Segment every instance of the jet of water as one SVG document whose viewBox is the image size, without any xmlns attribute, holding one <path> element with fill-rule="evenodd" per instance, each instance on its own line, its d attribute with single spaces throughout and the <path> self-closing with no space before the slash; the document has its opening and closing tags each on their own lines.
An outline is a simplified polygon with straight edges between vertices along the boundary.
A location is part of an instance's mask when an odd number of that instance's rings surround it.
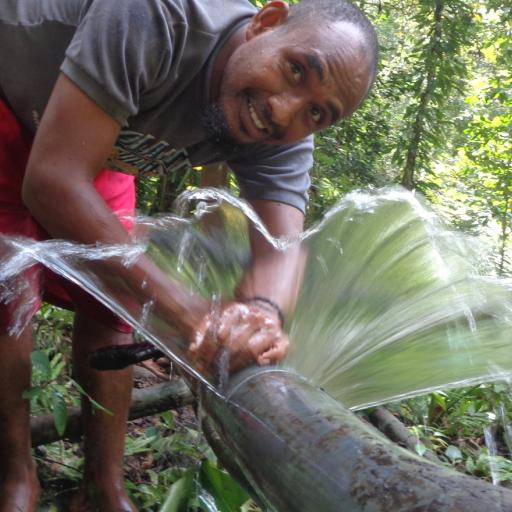
<svg viewBox="0 0 512 512">
<path fill-rule="evenodd" d="M 511 339 L 511 291 L 509 282 L 477 273 L 482 257 L 476 241 L 449 231 L 411 194 L 394 189 L 374 194 L 356 193 L 348 195 L 336 208 L 336 213 L 306 241 L 309 253 L 309 261 L 295 316 L 289 327 L 293 348 L 285 364 L 311 380 L 350 407 L 361 408 L 438 389 L 500 379 L 510 374 L 512 368 Z"/>
<path fill-rule="evenodd" d="M 285 251 L 293 244 L 302 243 L 309 257 L 295 315 L 286 325 L 293 347 L 282 366 L 305 377 L 351 408 L 359 408 L 428 392 L 436 389 L 502 379 L 512 372 L 510 282 L 479 273 L 482 256 L 475 241 L 446 230 L 418 198 L 399 188 L 350 194 L 328 212 L 320 223 L 295 237 L 274 239 L 248 204 L 223 191 L 209 190 L 186 192 L 178 202 L 178 215 L 167 215 L 155 219 L 137 218 L 133 245 L 122 247 L 86 247 L 60 241 L 35 242 L 4 237 L 0 275 L 4 300 L 23 287 L 12 283 L 21 270 L 34 262 L 39 262 L 83 287 L 171 357 L 176 364 L 211 388 L 218 380 L 211 374 L 199 374 L 187 358 L 186 347 L 169 320 L 160 318 L 151 305 L 144 302 L 97 263 L 105 258 L 119 258 L 127 267 L 143 252 L 172 279 L 206 297 L 230 297 L 249 260 L 248 223 L 252 223 L 276 249 Z"/>
</svg>

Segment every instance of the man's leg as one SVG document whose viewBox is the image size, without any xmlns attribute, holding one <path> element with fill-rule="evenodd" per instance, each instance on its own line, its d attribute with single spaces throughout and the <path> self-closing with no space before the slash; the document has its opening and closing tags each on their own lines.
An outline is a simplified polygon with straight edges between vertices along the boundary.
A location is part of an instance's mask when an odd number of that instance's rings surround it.
<svg viewBox="0 0 512 512">
<path fill-rule="evenodd" d="M 21 283 L 32 282 L 33 286 L 28 295 L 16 298 L 8 305 L 0 302 L 0 512 L 12 512 L 16 511 L 31 512 L 35 510 L 39 489 L 35 468 L 30 451 L 29 401 L 22 398 L 22 393 L 31 385 L 31 362 L 32 338 L 31 327 L 26 327 L 17 338 L 6 333 L 14 318 L 21 312 L 28 323 L 32 314 L 37 310 L 35 301 L 33 310 L 23 312 L 39 289 L 39 270 L 35 268 L 19 277 Z M 0 234 L 36 237 L 37 229 L 24 208 L 21 198 L 21 188 L 24 170 L 30 146 L 31 135 L 26 132 L 4 102 L 0 98 Z M 5 247 L 0 247 L 1 256 L 7 256 Z"/>
<path fill-rule="evenodd" d="M 32 342 L 31 327 L 24 330 L 17 339 L 4 333 L 0 334 L 0 512 L 31 512 L 35 511 L 40 490 L 34 463 L 31 456 L 29 401 L 22 398 L 23 392 L 31 387 L 31 364 L 30 355 L 32 348 Z"/>
<path fill-rule="evenodd" d="M 97 321 L 92 314 L 77 311 L 75 321 L 73 340 L 73 349 L 74 371 L 77 379 L 91 397 L 112 413 L 111 415 L 92 407 L 87 397 L 82 400 L 85 438 L 84 442 L 85 460 L 84 480 L 81 490 L 71 499 L 70 512 L 91 512 L 97 510 L 104 512 L 131 512 L 136 510 L 127 496 L 123 481 L 124 440 L 132 387 L 132 369 L 102 372 L 91 369 L 88 365 L 88 357 L 91 352 L 103 346 L 110 345 L 132 343 L 132 334 L 119 332 L 108 326 Z"/>
</svg>

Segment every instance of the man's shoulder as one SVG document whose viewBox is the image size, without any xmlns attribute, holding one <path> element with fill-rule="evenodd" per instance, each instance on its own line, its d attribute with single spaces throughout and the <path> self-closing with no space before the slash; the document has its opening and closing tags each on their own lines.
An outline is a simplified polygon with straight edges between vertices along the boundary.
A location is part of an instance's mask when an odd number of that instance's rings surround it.
<svg viewBox="0 0 512 512">
<path fill-rule="evenodd" d="M 256 8 L 247 0 L 151 0 L 157 3 L 170 14 L 173 23 L 178 23 L 183 20 L 190 26 L 191 30 L 218 35 L 232 26 L 233 22 L 251 16 L 256 12 Z M 131 0 L 134 1 L 146 1 L 144 0 Z"/>
<path fill-rule="evenodd" d="M 247 0 L 124 0 L 121 4 L 116 0 L 94 0 L 94 2 L 109 3 L 116 5 L 117 9 L 126 10 L 137 12 L 141 14 L 149 9 L 158 11 L 167 16 L 170 22 L 178 22 L 185 20 L 193 24 L 201 25 L 206 27 L 210 25 L 213 27 L 224 24 L 232 19 L 245 15 L 251 16 L 258 10 Z"/>
</svg>

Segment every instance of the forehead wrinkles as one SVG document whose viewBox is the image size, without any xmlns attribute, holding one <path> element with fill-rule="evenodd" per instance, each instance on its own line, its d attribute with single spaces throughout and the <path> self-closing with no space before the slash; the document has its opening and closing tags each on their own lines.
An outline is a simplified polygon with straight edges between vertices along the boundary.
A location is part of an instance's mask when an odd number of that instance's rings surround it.
<svg viewBox="0 0 512 512">
<path fill-rule="evenodd" d="M 329 75 L 337 94 L 343 102 L 344 108 L 343 114 L 351 113 L 359 103 L 366 92 L 367 88 L 367 79 L 365 80 L 367 64 L 364 57 L 363 53 L 357 44 L 350 43 L 333 51 L 332 50 L 325 54 L 325 58 L 329 72 Z"/>
</svg>

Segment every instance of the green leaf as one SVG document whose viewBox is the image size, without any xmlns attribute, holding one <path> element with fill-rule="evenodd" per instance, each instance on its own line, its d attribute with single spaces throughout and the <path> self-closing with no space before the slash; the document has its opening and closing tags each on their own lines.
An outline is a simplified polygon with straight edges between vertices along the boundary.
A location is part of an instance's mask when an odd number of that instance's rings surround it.
<svg viewBox="0 0 512 512">
<path fill-rule="evenodd" d="M 419 456 L 423 456 L 427 450 L 426 446 L 423 443 L 419 442 L 417 444 L 416 442 L 415 449 L 416 452 Z"/>
<path fill-rule="evenodd" d="M 197 472 L 197 468 L 191 468 L 185 472 L 183 476 L 172 485 L 165 501 L 159 512 L 186 512 L 188 503 L 194 496 L 194 477 Z"/>
<path fill-rule="evenodd" d="M 60 375 L 62 371 L 65 366 L 65 361 L 61 361 L 54 366 L 52 365 L 51 379 L 54 380 Z"/>
<path fill-rule="evenodd" d="M 35 351 L 31 353 L 31 361 L 34 369 L 42 373 L 45 377 L 50 378 L 51 376 L 51 367 L 49 359 L 47 355 L 44 351 L 40 350 L 39 351 Z"/>
<path fill-rule="evenodd" d="M 445 451 L 445 455 L 453 462 L 457 460 L 461 460 L 462 458 L 462 454 L 459 448 L 453 445 L 449 445 L 446 449 Z"/>
<path fill-rule="evenodd" d="M 174 416 L 173 412 L 171 410 L 161 413 L 161 417 L 165 425 L 168 429 L 173 430 L 175 427 L 175 423 Z"/>
<path fill-rule="evenodd" d="M 40 387 L 36 386 L 37 387 L 32 387 L 23 391 L 22 396 L 23 399 L 32 400 L 32 399 L 37 397 L 41 394 L 42 390 Z"/>
<path fill-rule="evenodd" d="M 56 429 L 61 437 L 64 433 L 66 428 L 68 415 L 67 412 L 67 406 L 63 397 L 60 393 L 54 393 L 52 397 L 52 404 L 53 416 Z"/>
<path fill-rule="evenodd" d="M 241 506 L 248 501 L 249 497 L 235 480 L 227 473 L 218 469 L 212 462 L 205 460 L 201 466 L 200 475 L 202 485 L 213 497 L 220 512 L 239 512 Z"/>
<path fill-rule="evenodd" d="M 465 466 L 466 466 L 466 470 L 469 474 L 473 474 L 474 473 L 476 469 L 476 465 L 474 461 L 471 457 L 469 457 L 467 458 Z"/>
</svg>

